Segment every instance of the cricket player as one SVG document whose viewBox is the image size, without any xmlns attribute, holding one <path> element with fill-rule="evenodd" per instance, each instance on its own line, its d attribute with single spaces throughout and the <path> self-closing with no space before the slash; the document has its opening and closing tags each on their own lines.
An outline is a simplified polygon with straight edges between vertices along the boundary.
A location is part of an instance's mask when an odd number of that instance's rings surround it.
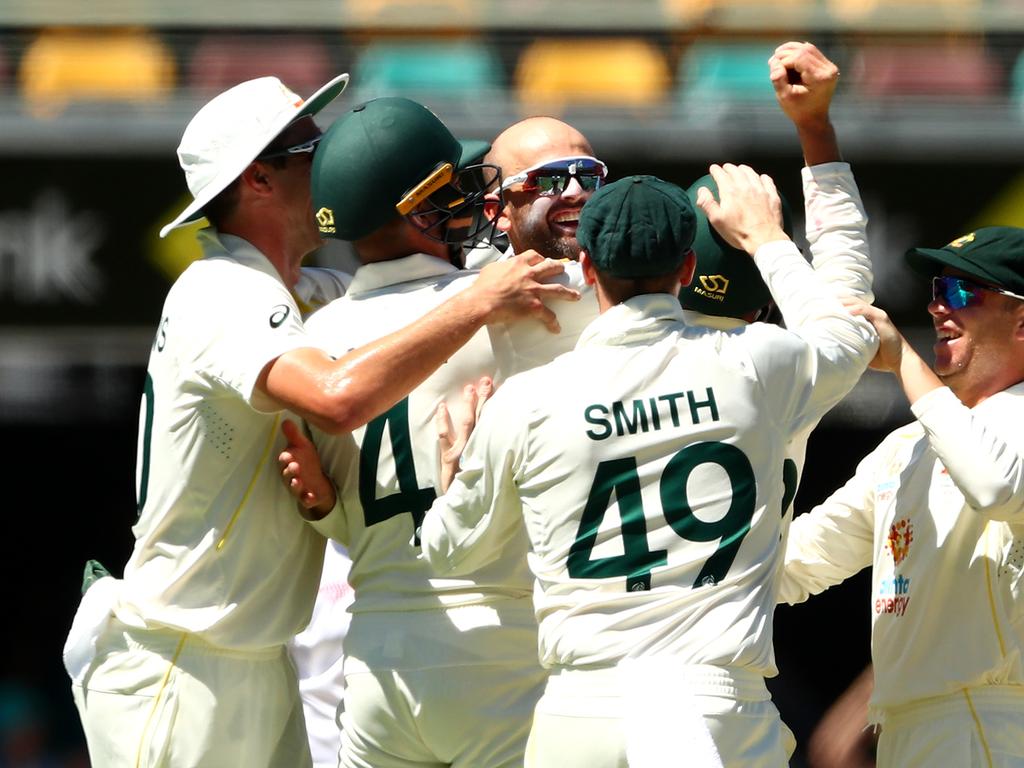
<svg viewBox="0 0 1024 768">
<path fill-rule="evenodd" d="M 581 331 L 598 313 L 596 298 L 583 279 L 578 263 L 579 247 L 576 236 L 580 211 L 592 194 L 608 180 L 608 166 L 596 157 L 588 140 L 573 126 L 551 117 L 539 116 L 524 119 L 508 127 L 496 137 L 485 161 L 502 169 L 501 194 L 493 193 L 488 196 L 485 212 L 507 239 L 510 247 L 498 258 L 509 258 L 513 254 L 535 250 L 547 257 L 565 260 L 565 272 L 556 279 L 581 291 L 581 301 L 554 305 L 561 329 L 559 334 L 544 334 L 536 324 L 492 324 L 488 327 L 501 376 L 505 377 L 547 362 L 572 349 Z"/>
<path fill-rule="evenodd" d="M 872 273 L 866 229 L 867 217 L 850 164 L 843 161 L 829 111 L 840 70 L 811 43 L 788 42 L 778 47 L 769 61 L 769 73 L 779 104 L 796 128 L 805 162 L 802 174 L 806 226 L 805 231 L 813 268 L 837 297 L 850 296 L 872 303 Z M 694 279 L 679 293 L 686 323 L 729 331 L 770 315 L 774 309 L 770 292 L 749 255 L 725 242 L 698 207 L 694 249 L 697 259 Z M 803 433 L 794 437 L 784 463 L 783 475 L 786 485 L 785 520 L 792 520 L 792 504 L 803 469 L 808 438 L 815 425 L 811 424 Z M 699 189 L 706 187 L 715 195 L 714 179 L 707 175 L 693 183 L 686 192 L 695 205 Z M 800 317 L 783 317 L 788 325 L 801 323 Z"/>
<path fill-rule="evenodd" d="M 561 269 L 534 258 L 515 259 L 486 268 L 472 286 L 409 327 L 349 355 L 331 356 L 309 341 L 299 309 L 338 295 L 349 280 L 321 271 L 304 273 L 300 262 L 322 243 L 310 208 L 310 162 L 321 135 L 313 116 L 341 93 L 349 77 L 341 74 L 305 101 L 274 77 L 257 78 L 229 89 L 201 108 L 186 127 L 177 153 L 194 201 L 161 232 L 206 217 L 212 225 L 198 233 L 205 256 L 185 270 L 168 292 L 151 350 L 141 408 L 137 473 L 139 518 L 133 529 L 135 544 L 122 579 L 102 578 L 84 594 L 64 651 L 93 766 L 309 766 L 310 757 L 294 670 L 285 645 L 308 621 L 319 581 L 324 538 L 294 512 L 294 503 L 282 485 L 273 459 L 284 444 L 279 435 L 280 414 L 286 408 L 326 431 L 346 432 L 364 424 L 401 399 L 485 324 L 520 314 L 555 323 L 540 298 L 553 292 L 537 280 Z"/>
<path fill-rule="evenodd" d="M 1024 229 L 996 226 L 977 229 L 940 248 L 914 248 L 905 255 L 912 269 L 932 279 L 932 299 L 927 308 L 936 332 L 934 373 L 921 359 L 880 310 L 865 305 L 857 308 L 877 326 L 882 343 L 872 366 L 896 374 L 917 421 L 894 431 L 860 463 L 853 478 L 820 505 L 794 520 L 786 551 L 781 600 L 796 604 L 872 564 L 871 616 L 874 687 L 870 701 L 869 722 L 881 728 L 877 756 L 879 768 L 987 768 L 1024 765 L 1024 431 Z"/>
<path fill-rule="evenodd" d="M 874 352 L 876 338 L 869 325 L 848 315 L 781 230 L 779 199 L 770 180 L 745 167 L 711 166 L 722 202 L 703 192 L 699 202 L 723 236 L 752 255 L 779 305 L 804 321 L 789 331 L 761 323 L 726 332 L 685 326 L 676 294 L 693 273 L 694 211 L 683 190 L 650 176 L 625 177 L 596 191 L 582 211 L 578 232 L 584 274 L 597 293 L 602 314 L 584 331 L 574 351 L 506 381 L 484 409 L 451 488 L 434 502 L 422 525 L 422 549 L 439 574 L 454 576 L 483 567 L 509 551 L 496 546 L 495 533 L 526 521 L 542 662 L 552 673 L 535 714 L 525 765 L 566 768 L 665 764 L 686 757 L 701 765 L 785 766 L 793 746 L 763 683 L 775 671 L 771 639 L 783 496 L 782 464 L 788 439 L 831 407 L 852 387 Z"/>
<path fill-rule="evenodd" d="M 532 579 L 522 556 L 526 539 L 517 537 L 512 555 L 455 578 L 436 578 L 414 542 L 422 517 L 437 495 L 439 458 L 434 416 L 439 404 L 460 394 L 464 385 L 497 372 L 488 334 L 481 330 L 418 387 L 370 423 L 346 435 L 332 436 L 314 428 L 312 435 L 323 469 L 336 485 L 340 510 L 315 527 L 346 545 L 353 558 L 350 579 L 355 592 L 346 650 L 341 766 L 379 768 L 446 765 L 482 768 L 521 767 L 532 713 L 546 676 L 536 657 L 536 625 L 531 600 Z M 490 146 L 480 142 L 459 142 L 427 108 L 403 98 L 370 100 L 337 121 L 326 134 L 314 161 L 313 199 L 324 234 L 351 240 L 361 263 L 345 296 L 311 318 L 307 329 L 328 350 L 340 355 L 421 317 L 445 299 L 468 289 L 479 277 L 452 264 L 469 233 L 461 222 L 491 223 L 479 213 L 486 193 L 499 187 L 498 169 L 478 162 Z M 300 438 L 282 458 L 286 478 L 297 474 L 303 446 Z M 574 295 L 568 288 L 552 282 L 552 295 Z"/>
</svg>

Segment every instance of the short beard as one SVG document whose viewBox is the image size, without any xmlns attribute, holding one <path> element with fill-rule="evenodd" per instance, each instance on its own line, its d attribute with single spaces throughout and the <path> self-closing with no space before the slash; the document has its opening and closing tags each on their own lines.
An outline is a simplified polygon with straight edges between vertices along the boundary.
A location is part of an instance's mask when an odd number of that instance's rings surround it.
<svg viewBox="0 0 1024 768">
<path fill-rule="evenodd" d="M 566 238 L 550 236 L 542 239 L 534 239 L 521 243 L 522 248 L 516 248 L 518 253 L 532 248 L 544 257 L 559 260 L 565 259 L 573 261 L 579 261 L 580 246 L 575 238 Z"/>
</svg>

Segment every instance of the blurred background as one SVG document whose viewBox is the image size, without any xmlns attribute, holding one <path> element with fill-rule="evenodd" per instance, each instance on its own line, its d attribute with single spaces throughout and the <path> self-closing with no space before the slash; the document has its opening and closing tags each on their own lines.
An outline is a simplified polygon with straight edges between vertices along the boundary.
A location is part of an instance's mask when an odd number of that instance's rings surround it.
<svg viewBox="0 0 1024 768">
<path fill-rule="evenodd" d="M 305 96 L 340 71 L 353 74 L 349 92 L 320 119 L 322 126 L 360 100 L 386 94 L 406 95 L 427 104 L 462 137 L 489 139 L 521 116 L 553 113 L 581 128 L 616 177 L 646 171 L 686 186 L 715 162 L 745 162 L 773 175 L 796 210 L 801 210 L 799 147 L 794 132 L 775 104 L 765 62 L 776 44 L 793 39 L 814 41 L 843 72 L 832 114 L 846 159 L 853 164 L 869 213 L 878 299 L 930 360 L 926 286 L 903 269 L 901 255 L 911 245 L 939 246 L 980 224 L 1024 224 L 1024 0 L 390 0 L 91 0 L 0 0 L 0 453 L 6 499 L 6 629 L 0 667 L 0 767 L 88 765 L 59 653 L 77 603 L 83 562 L 96 556 L 119 575 L 131 547 L 137 419 L 145 362 L 164 294 L 171 281 L 197 253 L 190 228 L 160 242 L 155 233 L 189 200 L 174 152 L 187 119 L 211 96 L 244 79 L 275 73 Z M 792 764 L 807 765 L 804 747 L 816 722 L 868 660 L 868 579 L 862 575 L 803 606 L 779 609 L 776 631 L 780 675 L 772 684 L 777 703 L 802 744 Z M 900 394 L 886 377 L 869 374 L 814 434 L 796 510 L 804 511 L 849 477 L 857 461 L 892 427 L 910 418 Z M 316 256 L 323 265 L 348 265 L 343 247 Z"/>
</svg>

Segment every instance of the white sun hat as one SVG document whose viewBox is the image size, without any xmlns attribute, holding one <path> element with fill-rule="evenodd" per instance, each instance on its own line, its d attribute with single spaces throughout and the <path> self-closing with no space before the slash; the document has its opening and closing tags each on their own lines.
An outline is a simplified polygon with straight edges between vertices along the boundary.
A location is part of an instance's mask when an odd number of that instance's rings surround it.
<svg viewBox="0 0 1024 768">
<path fill-rule="evenodd" d="M 180 165 L 185 174 L 187 186 L 194 199 L 175 219 L 160 230 L 160 238 L 165 237 L 171 230 L 202 218 L 202 208 L 232 183 L 265 148 L 293 122 L 303 117 L 315 115 L 341 94 L 349 80 L 349 74 L 341 74 L 317 90 L 308 100 L 304 100 L 288 88 L 277 77 L 262 77 L 241 83 L 215 97 L 198 111 L 186 127 L 177 151 Z"/>
</svg>

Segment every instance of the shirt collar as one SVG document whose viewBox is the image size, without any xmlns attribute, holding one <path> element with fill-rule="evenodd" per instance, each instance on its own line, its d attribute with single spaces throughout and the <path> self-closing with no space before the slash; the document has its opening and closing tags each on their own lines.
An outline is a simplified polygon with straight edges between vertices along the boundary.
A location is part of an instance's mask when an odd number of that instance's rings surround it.
<svg viewBox="0 0 1024 768">
<path fill-rule="evenodd" d="M 690 326 L 698 326 L 727 331 L 744 327 L 749 324 L 742 319 L 731 317 L 710 315 L 692 310 L 683 309 L 683 319 L 686 324 Z"/>
<path fill-rule="evenodd" d="M 682 309 L 676 296 L 661 293 L 636 296 L 603 312 L 582 331 L 576 347 L 599 345 L 614 345 L 652 341 L 663 336 L 681 324 L 685 325 Z"/>
<path fill-rule="evenodd" d="M 214 227 L 205 227 L 196 234 L 202 249 L 204 258 L 229 258 L 244 266 L 250 267 L 273 277 L 280 283 L 284 284 L 280 273 L 264 254 L 246 240 L 238 236 L 218 232 Z"/>
<path fill-rule="evenodd" d="M 357 270 L 348 289 L 348 295 L 353 296 L 400 283 L 409 282 L 448 274 L 459 270 L 449 262 L 430 255 L 419 253 L 393 260 L 370 263 L 360 266 Z"/>
</svg>

